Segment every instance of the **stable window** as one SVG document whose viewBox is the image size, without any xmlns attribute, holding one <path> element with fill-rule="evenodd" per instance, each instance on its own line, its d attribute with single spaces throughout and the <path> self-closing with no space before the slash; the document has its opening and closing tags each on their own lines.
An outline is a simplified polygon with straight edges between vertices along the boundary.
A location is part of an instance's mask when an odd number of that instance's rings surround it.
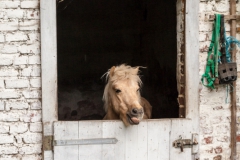
<svg viewBox="0 0 240 160">
<path fill-rule="evenodd" d="M 101 76 L 110 68 L 115 65 L 119 65 L 123 63 L 133 66 L 143 66 L 148 68 L 141 70 L 142 80 L 144 84 L 140 94 L 147 99 L 153 107 L 152 118 L 177 118 L 179 114 L 178 96 L 176 74 L 177 49 L 176 30 L 176 1 L 157 1 L 159 0 L 147 1 L 132 0 L 124 1 L 113 1 L 105 0 L 93 1 L 85 0 L 81 1 L 75 0 L 65 0 L 57 4 L 57 53 L 58 85 L 58 120 L 84 120 L 103 119 L 104 113 L 102 99 L 103 91 L 105 84 L 105 78 L 101 79 Z"/>
</svg>

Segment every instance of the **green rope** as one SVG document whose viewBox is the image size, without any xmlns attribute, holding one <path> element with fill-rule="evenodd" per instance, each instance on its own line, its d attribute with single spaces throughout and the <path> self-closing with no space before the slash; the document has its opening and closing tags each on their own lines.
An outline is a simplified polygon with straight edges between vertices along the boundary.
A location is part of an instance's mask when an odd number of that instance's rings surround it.
<svg viewBox="0 0 240 160">
<path fill-rule="evenodd" d="M 212 35 L 212 40 L 210 44 L 208 52 L 207 63 L 206 67 L 205 72 L 202 76 L 201 80 L 203 85 L 209 88 L 214 89 L 214 82 L 217 77 L 218 79 L 218 66 L 219 50 L 218 52 L 219 43 L 220 29 L 221 15 L 216 13 L 215 18 L 216 16 L 215 21 L 213 32 Z M 204 84 L 204 78 L 206 78 L 207 84 Z M 212 53 L 212 52 L 214 48 L 214 53 Z"/>
</svg>

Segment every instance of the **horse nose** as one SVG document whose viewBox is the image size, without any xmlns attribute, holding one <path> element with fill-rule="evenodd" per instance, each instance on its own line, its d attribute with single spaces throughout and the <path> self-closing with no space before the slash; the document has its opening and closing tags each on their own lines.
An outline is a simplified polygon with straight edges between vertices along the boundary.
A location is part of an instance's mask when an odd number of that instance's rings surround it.
<svg viewBox="0 0 240 160">
<path fill-rule="evenodd" d="M 143 113 L 143 109 L 141 108 L 142 109 L 134 108 L 131 110 L 131 114 L 134 116 L 138 116 L 138 115 Z"/>
</svg>

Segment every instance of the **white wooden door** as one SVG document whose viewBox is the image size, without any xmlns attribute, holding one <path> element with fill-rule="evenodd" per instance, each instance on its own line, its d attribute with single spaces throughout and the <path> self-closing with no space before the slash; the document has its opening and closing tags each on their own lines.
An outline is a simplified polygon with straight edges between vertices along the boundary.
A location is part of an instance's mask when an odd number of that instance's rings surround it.
<svg viewBox="0 0 240 160">
<path fill-rule="evenodd" d="M 135 160 L 133 159 L 142 160 L 190 160 L 192 156 L 192 148 L 184 148 L 182 153 L 180 148 L 174 148 L 171 144 L 181 136 L 184 139 L 191 139 L 192 135 L 192 124 L 190 119 L 163 119 L 159 120 L 149 120 L 141 122 L 139 125 L 125 127 L 121 121 L 59 121 L 54 123 L 54 140 L 72 140 L 83 139 L 106 138 L 115 138 L 119 141 L 115 144 L 105 144 L 83 145 L 72 145 L 54 146 L 54 160 L 125 160 Z"/>
</svg>

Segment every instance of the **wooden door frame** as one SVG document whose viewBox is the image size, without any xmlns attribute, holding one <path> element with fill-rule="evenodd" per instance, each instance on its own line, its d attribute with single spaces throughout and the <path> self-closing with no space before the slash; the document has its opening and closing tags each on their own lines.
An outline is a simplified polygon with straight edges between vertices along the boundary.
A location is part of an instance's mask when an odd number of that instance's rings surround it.
<svg viewBox="0 0 240 160">
<path fill-rule="evenodd" d="M 56 0 L 40 0 L 40 9 L 41 17 L 40 15 L 41 27 L 41 63 L 42 85 L 42 112 L 43 132 L 43 136 L 53 136 L 53 122 L 58 121 L 57 96 L 57 49 L 56 18 Z M 193 133 L 199 133 L 199 84 L 200 80 L 199 75 L 199 22 L 198 18 L 199 6 L 199 0 L 186 0 L 185 13 L 185 79 L 185 96 L 186 114 L 186 118 L 192 119 L 193 123 L 192 122 Z M 43 151 L 43 160 L 53 160 L 53 152 L 50 150 L 46 151 Z"/>
</svg>

